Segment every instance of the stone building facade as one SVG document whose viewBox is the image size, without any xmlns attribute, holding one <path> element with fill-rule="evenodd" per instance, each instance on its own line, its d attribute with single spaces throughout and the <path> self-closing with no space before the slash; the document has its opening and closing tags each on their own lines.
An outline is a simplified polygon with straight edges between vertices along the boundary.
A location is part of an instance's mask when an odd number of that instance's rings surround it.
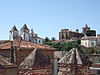
<svg viewBox="0 0 100 75">
<path fill-rule="evenodd" d="M 77 39 L 81 38 L 85 36 L 96 36 L 96 31 L 95 30 L 91 30 L 90 27 L 89 28 L 87 24 L 86 23 L 85 27 L 82 28 L 82 32 L 81 34 L 77 28 L 75 32 L 73 31 L 68 30 L 70 29 L 61 29 L 61 31 L 59 33 L 59 40 L 65 40 L 68 39 L 66 40 L 70 39 L 68 40 L 73 39 Z"/>
<path fill-rule="evenodd" d="M 74 39 L 79 38 L 80 38 L 84 36 L 83 34 L 78 32 L 78 30 L 75 32 L 71 31 L 68 29 L 61 29 L 61 31 L 59 33 L 59 40 L 72 39 L 76 38 Z"/>
<path fill-rule="evenodd" d="M 96 31 L 95 30 L 91 30 L 90 27 L 88 27 L 87 23 L 86 26 L 82 28 L 83 34 L 86 36 L 96 36 Z"/>
</svg>

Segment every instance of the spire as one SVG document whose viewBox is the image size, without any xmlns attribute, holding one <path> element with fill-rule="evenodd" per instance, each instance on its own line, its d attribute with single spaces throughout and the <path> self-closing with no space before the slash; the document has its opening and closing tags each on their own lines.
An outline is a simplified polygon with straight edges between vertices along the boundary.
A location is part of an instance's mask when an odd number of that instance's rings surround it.
<svg viewBox="0 0 100 75">
<path fill-rule="evenodd" d="M 10 30 L 13 31 L 18 31 L 15 25 L 14 25 L 12 29 Z"/>
<path fill-rule="evenodd" d="M 89 25 L 85 24 L 85 28 L 89 28 L 89 29 L 91 28 L 87 26 Z"/>
<path fill-rule="evenodd" d="M 86 27 L 88 27 L 88 25 L 86 23 Z"/>
<path fill-rule="evenodd" d="M 29 30 L 26 24 L 25 23 L 21 29 L 24 30 L 22 31 Z"/>
</svg>

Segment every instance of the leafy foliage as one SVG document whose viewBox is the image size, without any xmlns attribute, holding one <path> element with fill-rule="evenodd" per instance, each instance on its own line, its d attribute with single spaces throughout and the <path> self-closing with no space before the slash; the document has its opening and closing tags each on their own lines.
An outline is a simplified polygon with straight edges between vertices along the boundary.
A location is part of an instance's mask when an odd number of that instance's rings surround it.
<svg viewBox="0 0 100 75">
<path fill-rule="evenodd" d="M 56 40 L 54 36 L 53 38 L 52 36 L 51 41 L 55 41 Z"/>
<path fill-rule="evenodd" d="M 44 40 L 45 42 L 49 42 L 50 40 L 47 36 Z"/>
<path fill-rule="evenodd" d="M 45 42 L 44 44 L 48 45 L 55 48 L 60 51 L 68 51 L 72 49 L 72 48 L 76 48 L 80 49 L 79 39 L 78 41 L 66 42 Z"/>
</svg>

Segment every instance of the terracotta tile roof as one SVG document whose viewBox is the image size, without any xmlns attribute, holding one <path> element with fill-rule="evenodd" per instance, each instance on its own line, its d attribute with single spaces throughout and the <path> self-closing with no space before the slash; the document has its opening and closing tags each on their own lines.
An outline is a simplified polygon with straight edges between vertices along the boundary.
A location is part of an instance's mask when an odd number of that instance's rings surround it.
<svg viewBox="0 0 100 75">
<path fill-rule="evenodd" d="M 100 68 L 100 63 L 96 63 L 92 64 L 92 67 L 99 68 Z"/>
<path fill-rule="evenodd" d="M 37 35 L 37 33 L 31 33 L 29 34 L 36 35 Z"/>
<path fill-rule="evenodd" d="M 3 66 L 13 66 L 15 65 L 11 63 L 6 60 L 6 58 L 1 55 L 0 56 L 0 65 Z"/>
<path fill-rule="evenodd" d="M 32 38 L 29 39 L 42 39 L 44 38 L 36 37 L 32 37 Z"/>
<path fill-rule="evenodd" d="M 3 44 L 9 42 L 9 40 L 0 40 L 0 44 Z"/>
<path fill-rule="evenodd" d="M 37 67 L 50 65 L 50 61 L 48 57 L 44 56 L 38 49 L 36 49 L 30 54 L 29 55 L 20 65 L 21 66 L 24 68 L 28 68 Z"/>
<path fill-rule="evenodd" d="M 85 64 L 86 62 L 86 58 L 84 54 L 80 53 L 78 49 L 76 48 L 74 48 L 72 49 L 61 58 L 58 62 L 58 63 L 67 64 Z"/>
<path fill-rule="evenodd" d="M 97 36 L 91 36 L 87 37 L 83 37 L 82 40 L 86 40 L 93 39 L 100 39 L 100 37 L 99 36 L 95 37 Z"/>
<path fill-rule="evenodd" d="M 31 49 L 35 48 L 39 48 L 46 49 L 44 48 L 48 49 L 52 49 L 50 50 L 54 49 L 53 50 L 55 49 L 51 47 L 50 46 L 37 44 L 30 42 L 22 40 L 14 40 L 13 42 L 13 46 L 15 46 L 21 48 L 26 48 L 30 49 L 33 48 Z M 0 49 L 10 49 L 11 47 L 10 48 L 11 44 L 12 43 L 8 42 L 0 45 Z"/>
</svg>

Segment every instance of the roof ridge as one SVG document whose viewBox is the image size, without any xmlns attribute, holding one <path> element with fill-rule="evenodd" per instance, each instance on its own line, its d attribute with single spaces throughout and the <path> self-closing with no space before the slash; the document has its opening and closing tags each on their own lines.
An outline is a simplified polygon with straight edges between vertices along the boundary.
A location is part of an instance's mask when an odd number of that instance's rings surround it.
<svg viewBox="0 0 100 75">
<path fill-rule="evenodd" d="M 21 29 L 24 30 L 29 30 L 26 24 L 25 23 Z"/>
<path fill-rule="evenodd" d="M 86 63 L 85 59 L 86 61 L 85 56 L 86 55 L 84 55 L 76 48 L 72 48 L 69 52 L 64 55 L 58 62 L 59 63 L 72 64 L 82 64 Z"/>
<path fill-rule="evenodd" d="M 24 61 L 19 65 L 23 67 L 21 68 L 31 67 L 29 68 L 34 67 L 43 66 L 48 64 L 47 61 L 48 59 L 37 49 L 39 48 L 35 48 L 34 51 L 29 54 L 28 57 L 26 57 Z"/>
<path fill-rule="evenodd" d="M 18 31 L 18 30 L 15 25 L 14 25 L 11 30 L 12 31 Z"/>
</svg>

